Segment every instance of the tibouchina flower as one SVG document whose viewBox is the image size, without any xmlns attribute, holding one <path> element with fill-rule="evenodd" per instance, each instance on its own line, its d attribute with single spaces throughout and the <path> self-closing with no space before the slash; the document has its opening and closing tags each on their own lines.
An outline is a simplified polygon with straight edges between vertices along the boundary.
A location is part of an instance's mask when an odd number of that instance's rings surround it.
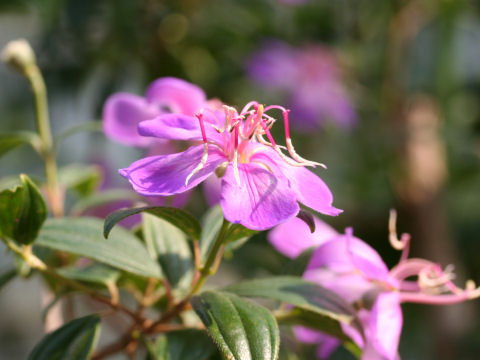
<svg viewBox="0 0 480 360">
<path fill-rule="evenodd" d="M 138 129 L 140 135 L 163 139 L 172 139 L 204 142 L 180 153 L 148 157 L 135 162 L 127 168 L 119 170 L 122 175 L 129 180 L 135 191 L 145 196 L 163 196 L 181 193 L 197 185 L 216 172 L 221 178 L 221 194 L 220 202 L 226 219 L 233 223 L 239 223 L 250 229 L 261 230 L 268 229 L 293 217 L 299 212 L 299 202 L 319 212 L 330 215 L 337 215 L 342 211 L 332 206 L 333 197 L 327 185 L 317 176 L 305 167 L 309 166 L 322 165 L 304 159 L 297 155 L 291 143 L 288 125 L 288 111 L 280 106 L 269 106 L 265 108 L 254 101 L 246 105 L 239 114 L 233 107 L 223 106 L 224 113 L 206 110 L 197 114 L 197 118 L 180 114 L 166 114 L 140 123 Z M 284 148 L 276 144 L 270 132 L 275 120 L 268 114 L 275 109 L 282 111 L 285 126 L 286 146 L 289 156 L 284 153 Z"/>
<path fill-rule="evenodd" d="M 342 82 L 342 76 L 339 64 L 333 52 L 327 48 L 319 45 L 311 45 L 300 48 L 294 48 L 284 43 L 277 41 L 266 42 L 261 50 L 254 54 L 248 63 L 248 70 L 252 80 L 266 87 L 281 90 L 287 95 L 292 114 L 297 120 L 297 128 L 308 130 L 312 129 L 329 121 L 343 128 L 348 128 L 355 122 L 356 116 L 352 102 Z"/>
<path fill-rule="evenodd" d="M 467 282 L 466 290 L 456 287 L 451 280 L 453 276 L 450 269 L 443 271 L 439 265 L 423 259 L 408 258 L 410 236 L 404 233 L 399 240 L 395 228 L 395 214 L 392 213 L 390 223 L 390 243 L 397 249 L 402 250 L 401 260 L 395 267 L 389 270 L 377 252 L 363 241 L 353 236 L 350 228 L 344 235 L 332 233 L 333 229 L 318 220 L 321 225 L 313 235 L 306 232 L 307 226 L 295 219 L 280 225 L 269 234 L 269 240 L 279 250 L 291 258 L 302 250 L 312 246 L 318 246 L 312 256 L 303 277 L 333 291 L 358 308 L 358 317 L 364 327 L 365 341 L 353 327 L 342 324 L 343 331 L 363 349 L 362 360 L 393 360 L 398 359 L 398 347 L 403 321 L 401 302 L 411 302 L 429 304 L 452 304 L 479 297 L 480 292 L 471 281 Z M 338 340 L 328 335 L 298 326 L 295 330 L 297 338 L 302 342 L 318 344 L 318 358 L 326 358 L 340 344 Z M 291 232 L 304 233 L 300 247 L 293 246 L 289 243 L 296 242 L 298 238 L 289 236 Z M 417 276 L 417 281 L 405 279 Z"/>
<path fill-rule="evenodd" d="M 153 146 L 158 146 L 158 142 L 153 138 L 144 137 L 139 135 L 137 131 L 138 124 L 142 121 L 152 119 L 161 114 L 174 112 L 189 115 L 193 115 L 199 110 L 205 106 L 206 100 L 206 96 L 203 90 L 197 86 L 183 80 L 171 77 L 160 78 L 150 84 L 144 97 L 133 94 L 120 92 L 114 94 L 107 99 L 103 109 L 103 129 L 106 136 L 122 144 L 145 148 L 149 148 Z"/>
<path fill-rule="evenodd" d="M 174 148 L 169 141 L 140 136 L 137 131 L 138 125 L 141 121 L 153 119 L 161 114 L 172 113 L 172 112 L 189 115 L 193 115 L 199 110 L 207 105 L 206 95 L 202 89 L 195 85 L 181 79 L 170 77 L 164 77 L 156 80 L 150 84 L 144 97 L 133 94 L 121 92 L 114 94 L 108 98 L 104 105 L 103 112 L 103 129 L 106 136 L 111 139 L 126 145 L 144 148 L 147 150 L 147 154 L 152 155 L 171 153 Z M 182 206 L 188 201 L 189 196 L 186 192 L 185 196 L 176 196 L 173 200 L 173 205 Z M 164 197 L 158 197 L 148 202 L 161 205 L 166 202 Z"/>
</svg>

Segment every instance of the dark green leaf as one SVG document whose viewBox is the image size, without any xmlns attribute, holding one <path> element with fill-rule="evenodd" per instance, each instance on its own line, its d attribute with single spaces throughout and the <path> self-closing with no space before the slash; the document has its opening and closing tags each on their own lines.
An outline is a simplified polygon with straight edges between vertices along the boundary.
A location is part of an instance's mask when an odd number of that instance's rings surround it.
<svg viewBox="0 0 480 360">
<path fill-rule="evenodd" d="M 100 317 L 96 315 L 90 315 L 88 316 L 76 319 L 64 325 L 57 330 L 46 335 L 43 339 L 33 350 L 29 357 L 29 360 L 58 360 L 65 359 L 85 360 L 89 359 L 98 339 L 100 332 Z"/>
<path fill-rule="evenodd" d="M 297 217 L 303 221 L 309 226 L 311 234 L 315 232 L 315 223 L 313 215 L 311 213 L 301 209 L 297 215 Z"/>
<path fill-rule="evenodd" d="M 148 360 L 207 360 L 217 351 L 214 344 L 205 331 L 193 329 L 188 329 L 186 330 L 182 330 L 170 332 L 160 337 L 150 350 Z"/>
<path fill-rule="evenodd" d="M 59 182 L 66 188 L 75 190 L 78 194 L 82 196 L 86 196 L 90 194 L 95 191 L 99 184 L 101 179 L 100 171 L 98 167 L 93 165 L 89 166 L 82 165 L 78 164 L 72 164 L 67 166 L 60 169 L 58 174 L 59 178 Z"/>
<path fill-rule="evenodd" d="M 37 134 L 30 132 L 23 131 L 15 133 L 7 134 L 0 134 L 0 156 L 8 152 L 16 147 L 26 144 L 31 144 L 37 152 L 39 148 L 40 141 Z"/>
<path fill-rule="evenodd" d="M 86 210 L 100 206 L 111 203 L 128 200 L 129 201 L 134 201 L 139 200 L 139 196 L 131 190 L 121 189 L 111 189 L 92 194 L 83 198 L 76 203 L 71 210 L 71 214 L 79 215 L 85 212 Z"/>
<path fill-rule="evenodd" d="M 47 216 L 47 209 L 46 204 L 36 185 L 25 174 L 20 175 L 22 184 L 12 190 L 5 190 L 0 193 L 0 235 L 10 238 L 21 244 L 29 244 L 33 242 L 37 236 L 39 230 Z"/>
<path fill-rule="evenodd" d="M 290 325 L 300 325 L 329 334 L 343 341 L 350 340 L 343 332 L 340 322 L 331 317 L 321 315 L 315 312 L 307 311 L 300 308 L 296 307 L 287 311 L 275 312 L 276 318 L 279 324 Z"/>
<path fill-rule="evenodd" d="M 16 270 L 14 269 L 10 269 L 0 274 L 0 289 L 13 279 L 14 279 L 17 274 Z"/>
<path fill-rule="evenodd" d="M 143 222 L 143 237 L 148 250 L 153 258 L 159 262 L 171 286 L 175 287 L 184 285 L 189 286 L 193 275 L 193 264 L 191 251 L 185 234 L 170 223 L 147 213 L 142 214 Z"/>
<path fill-rule="evenodd" d="M 65 268 L 58 269 L 58 273 L 64 277 L 75 280 L 94 283 L 105 285 L 117 283 L 115 282 L 120 278 L 121 272 L 108 266 L 101 264 L 97 264 L 95 263 L 84 267 L 77 267 L 73 266 Z"/>
<path fill-rule="evenodd" d="M 191 302 L 195 311 L 206 327 L 209 333 L 226 359 L 237 360 L 260 360 L 267 359 L 271 360 L 278 359 L 279 341 L 279 330 L 275 319 L 268 309 L 231 294 L 219 292 L 208 291 L 192 298 Z"/>
<path fill-rule="evenodd" d="M 108 215 L 105 220 L 104 229 L 104 235 L 106 239 L 111 230 L 115 225 L 117 223 L 125 218 L 138 213 L 145 212 L 163 219 L 176 226 L 186 234 L 193 239 L 199 239 L 201 228 L 197 220 L 191 215 L 183 210 L 177 208 L 149 206 L 149 207 L 132 208 L 119 210 Z"/>
<path fill-rule="evenodd" d="M 67 252 L 93 259 L 97 261 L 141 276 L 148 277 L 161 278 L 161 270 L 157 263 L 151 258 L 148 252 L 139 240 L 133 235 L 124 229 L 120 227 L 112 231 L 110 239 L 106 242 L 102 235 L 103 222 L 99 219 L 83 217 L 85 218 L 78 218 L 49 219 L 39 234 L 37 245 Z"/>
<path fill-rule="evenodd" d="M 340 297 L 331 291 L 320 286 L 297 277 L 289 276 L 282 276 L 248 281 L 229 286 L 223 289 L 241 296 L 256 298 L 264 298 L 278 300 L 295 306 L 301 309 L 324 317 L 343 322 L 351 325 L 356 313 L 354 309 Z"/>
</svg>

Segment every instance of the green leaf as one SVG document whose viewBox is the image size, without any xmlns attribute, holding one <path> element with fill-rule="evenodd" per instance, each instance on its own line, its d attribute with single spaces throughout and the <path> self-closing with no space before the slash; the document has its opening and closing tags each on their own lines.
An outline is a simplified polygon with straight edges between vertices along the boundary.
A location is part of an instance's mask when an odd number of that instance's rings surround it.
<svg viewBox="0 0 480 360">
<path fill-rule="evenodd" d="M 315 312 L 308 311 L 297 307 L 289 310 L 275 312 L 275 316 L 279 324 L 286 325 L 301 325 L 311 329 L 320 331 L 333 336 L 343 341 L 348 341 L 349 337 L 343 333 L 341 325 L 339 321 L 331 317 L 322 315 Z"/>
<path fill-rule="evenodd" d="M 73 164 L 60 168 L 58 175 L 59 181 L 65 188 L 74 190 L 81 196 L 85 196 L 89 195 L 97 189 L 101 179 L 99 167 L 94 165 L 88 166 L 77 164 Z"/>
<path fill-rule="evenodd" d="M 223 216 L 223 211 L 220 205 L 217 205 L 209 210 L 202 221 L 202 233 L 200 239 L 200 250 L 201 258 L 203 259 L 207 256 L 222 225 L 224 217 Z M 227 232 L 224 240 L 227 244 L 226 249 L 228 251 L 232 251 L 242 245 L 253 235 L 258 232 L 247 228 L 239 224 L 232 224 Z"/>
<path fill-rule="evenodd" d="M 143 225 L 143 235 L 147 249 L 150 253 L 152 257 L 160 263 L 164 273 L 168 280 L 171 286 L 189 286 L 193 275 L 193 265 L 192 256 L 186 235 L 179 229 L 168 222 L 147 213 L 142 213 Z"/>
<path fill-rule="evenodd" d="M 139 200 L 139 196 L 131 190 L 121 189 L 110 189 L 108 190 L 102 191 L 85 197 L 75 203 L 71 210 L 71 214 L 79 215 L 83 213 L 87 210 L 93 208 L 107 204 L 122 201 L 135 201 Z"/>
<path fill-rule="evenodd" d="M 148 360 L 208 360 L 216 351 L 216 347 L 205 331 L 194 329 L 187 329 L 185 330 L 172 331 L 160 337 L 149 351 L 149 355 Z"/>
<path fill-rule="evenodd" d="M 243 299 L 235 295 L 221 292 L 207 291 L 197 296 L 193 297 L 191 301 L 193 308 L 204 324 L 223 355 L 225 359 L 238 360 L 271 360 L 278 359 L 279 343 L 279 331 L 275 318 L 266 308 Z"/>
<path fill-rule="evenodd" d="M 235 293 L 240 296 L 256 298 L 262 298 L 273 299 L 293 305 L 304 311 L 324 317 L 356 326 L 354 319 L 356 314 L 355 309 L 339 296 L 331 291 L 318 285 L 293 276 L 281 276 L 241 282 L 227 287 L 221 290 Z"/>
<path fill-rule="evenodd" d="M 100 332 L 100 317 L 96 315 L 90 315 L 85 317 L 79 318 L 69 322 L 53 332 L 46 335 L 43 339 L 33 350 L 29 357 L 29 360 L 55 360 L 66 359 L 85 360 L 89 359 L 92 352 L 97 342 Z"/>
<path fill-rule="evenodd" d="M 20 132 L 5 134 L 0 134 L 0 156 L 1 156 L 13 149 L 19 146 L 26 144 L 31 144 L 33 148 L 37 151 L 40 149 L 40 140 L 37 134 L 31 132 L 24 131 Z"/>
<path fill-rule="evenodd" d="M 0 289 L 1 289 L 13 279 L 14 279 L 17 274 L 17 271 L 13 268 L 12 268 L 0 274 Z"/>
<path fill-rule="evenodd" d="M 230 243 L 235 242 L 239 240 L 247 239 L 254 235 L 254 234 L 258 233 L 258 231 L 249 229 L 240 224 L 232 224 L 225 237 L 225 242 Z"/>
<path fill-rule="evenodd" d="M 125 229 L 119 227 L 112 232 L 109 241 L 105 241 L 102 235 L 103 222 L 100 219 L 84 217 L 77 218 L 49 219 L 41 230 L 36 245 L 62 251 L 86 257 L 122 270 L 146 277 L 162 278 L 161 270 L 157 263 L 151 258 L 147 250 L 137 238 Z"/>
<path fill-rule="evenodd" d="M 96 263 L 83 267 L 76 267 L 74 266 L 63 268 L 58 269 L 57 272 L 64 277 L 75 280 L 94 283 L 103 285 L 114 284 L 119 278 L 121 274 L 119 271 L 108 266 L 101 264 Z"/>
<path fill-rule="evenodd" d="M 164 219 L 181 230 L 188 236 L 193 239 L 198 239 L 201 232 L 201 227 L 197 220 L 191 215 L 185 211 L 177 208 L 168 207 L 147 206 L 149 207 L 143 207 L 117 210 L 106 217 L 104 227 L 104 235 L 106 239 L 112 228 L 120 221 L 129 216 L 143 212 L 146 212 L 157 217 Z"/>
<path fill-rule="evenodd" d="M 205 259 L 210 249 L 213 245 L 215 238 L 221 227 L 223 222 L 223 211 L 220 204 L 209 209 L 202 220 L 202 231 L 200 239 L 200 250 L 201 258 Z"/>
<path fill-rule="evenodd" d="M 21 244 L 29 244 L 33 242 L 37 236 L 40 229 L 47 216 L 47 209 L 46 204 L 40 192 L 36 186 L 25 174 L 20 175 L 21 181 L 21 185 L 11 190 L 5 190 L 0 193 L 0 235 L 12 239 Z"/>
</svg>

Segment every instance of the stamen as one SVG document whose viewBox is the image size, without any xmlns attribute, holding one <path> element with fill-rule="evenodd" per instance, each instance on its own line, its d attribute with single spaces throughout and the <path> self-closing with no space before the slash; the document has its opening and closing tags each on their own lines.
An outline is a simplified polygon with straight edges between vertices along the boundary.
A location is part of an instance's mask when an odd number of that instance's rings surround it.
<svg viewBox="0 0 480 360">
<path fill-rule="evenodd" d="M 185 186 L 188 186 L 188 184 L 192 176 L 193 176 L 197 173 L 202 169 L 203 169 L 208 159 L 208 143 L 205 130 L 204 123 L 203 114 L 203 110 L 202 110 L 197 114 L 194 115 L 198 118 L 202 136 L 203 142 L 203 147 L 204 147 L 202 156 L 201 161 L 193 171 L 188 175 L 185 181 Z"/>
<path fill-rule="evenodd" d="M 237 185 L 241 185 L 238 166 L 238 127 L 237 125 L 234 129 L 234 138 L 235 136 L 234 143 L 233 166 L 234 176 L 237 182 Z"/>
<path fill-rule="evenodd" d="M 290 110 L 283 109 L 285 110 L 281 112 L 284 120 L 285 133 L 287 149 L 291 157 L 298 162 L 303 163 L 307 163 L 311 166 L 315 166 L 317 165 L 323 167 L 324 169 L 328 168 L 324 164 L 307 160 L 297 154 L 293 146 L 290 135 L 289 122 L 288 114 Z"/>
<path fill-rule="evenodd" d="M 240 115 L 245 115 L 251 107 L 254 107 L 255 110 L 258 106 L 260 104 L 256 101 L 250 101 L 243 107 L 240 113 Z"/>
<path fill-rule="evenodd" d="M 393 209 L 390 210 L 388 229 L 389 227 L 389 241 L 392 247 L 397 250 L 401 250 L 402 252 L 400 259 L 400 263 L 408 258 L 411 237 L 410 234 L 404 233 L 401 236 L 399 240 L 396 229 L 397 212 Z"/>
</svg>

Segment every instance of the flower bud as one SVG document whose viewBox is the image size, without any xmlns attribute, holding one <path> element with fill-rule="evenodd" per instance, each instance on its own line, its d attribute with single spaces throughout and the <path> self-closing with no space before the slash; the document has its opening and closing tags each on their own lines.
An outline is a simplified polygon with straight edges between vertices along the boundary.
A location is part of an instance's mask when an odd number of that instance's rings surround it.
<svg viewBox="0 0 480 360">
<path fill-rule="evenodd" d="M 33 50 L 27 40 L 23 39 L 19 39 L 17 40 L 11 41 L 6 45 L 2 51 L 0 56 L 2 61 L 10 66 L 15 70 L 23 74 L 25 73 L 27 68 L 32 65 L 36 63 L 35 55 Z"/>
</svg>

